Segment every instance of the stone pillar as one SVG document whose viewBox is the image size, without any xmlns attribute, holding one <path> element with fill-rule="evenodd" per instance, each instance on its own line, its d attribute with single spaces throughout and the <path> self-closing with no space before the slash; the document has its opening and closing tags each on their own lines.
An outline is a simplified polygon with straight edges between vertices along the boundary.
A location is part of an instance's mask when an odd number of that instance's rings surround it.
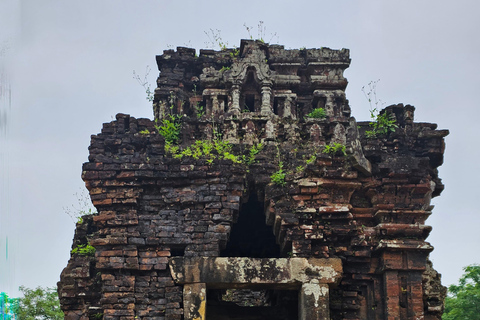
<svg viewBox="0 0 480 320">
<path fill-rule="evenodd" d="M 288 118 L 292 117 L 291 107 L 292 103 L 292 98 L 288 96 L 287 96 L 284 101 L 283 113 L 283 117 Z"/>
<path fill-rule="evenodd" d="M 240 109 L 240 90 L 238 86 L 233 86 L 231 91 L 232 101 L 231 107 L 229 111 L 230 112 L 234 114 L 240 114 L 241 110 Z"/>
<path fill-rule="evenodd" d="M 261 114 L 266 114 L 264 115 L 272 114 L 273 112 L 271 102 L 271 87 L 267 86 L 263 86 L 261 91 L 262 95 L 262 101 L 261 110 Z"/>
<path fill-rule="evenodd" d="M 217 95 L 213 95 L 212 98 L 212 113 L 213 115 L 217 115 L 219 112 L 219 104 L 218 97 Z"/>
<path fill-rule="evenodd" d="M 327 284 L 308 283 L 304 283 L 301 288 L 299 295 L 299 320 L 330 320 L 329 305 L 329 288 Z"/>
<path fill-rule="evenodd" d="M 184 316 L 185 320 L 206 320 L 206 283 L 195 283 L 193 284 L 185 284 L 184 287 L 183 294 Z"/>
</svg>

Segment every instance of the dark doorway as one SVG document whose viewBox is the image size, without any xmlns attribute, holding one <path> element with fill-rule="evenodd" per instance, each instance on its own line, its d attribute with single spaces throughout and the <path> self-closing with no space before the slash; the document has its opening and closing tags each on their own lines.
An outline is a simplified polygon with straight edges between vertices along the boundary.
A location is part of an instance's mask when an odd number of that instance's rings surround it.
<svg viewBox="0 0 480 320">
<path fill-rule="evenodd" d="M 263 258 L 280 258 L 280 249 L 276 242 L 272 227 L 266 225 L 265 221 L 264 206 L 263 202 L 258 201 L 256 193 L 253 192 L 250 196 L 248 202 L 243 204 L 239 215 L 238 222 L 233 225 L 229 240 L 225 249 L 221 252 L 221 256 L 226 257 L 240 257 Z"/>
</svg>

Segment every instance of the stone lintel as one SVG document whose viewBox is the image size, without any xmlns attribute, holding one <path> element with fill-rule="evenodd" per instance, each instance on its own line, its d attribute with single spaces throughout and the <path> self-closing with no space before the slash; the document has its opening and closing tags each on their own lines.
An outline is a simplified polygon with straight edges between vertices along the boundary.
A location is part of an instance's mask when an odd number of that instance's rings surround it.
<svg viewBox="0 0 480 320">
<path fill-rule="evenodd" d="M 179 284 L 206 283 L 209 288 L 244 288 L 267 287 L 271 288 L 297 290 L 305 283 L 328 284 L 337 284 L 343 274 L 341 260 L 337 258 L 323 259 L 309 258 L 231 258 L 197 257 L 188 258 L 182 257 L 174 257 L 169 260 L 170 271 L 175 282 Z"/>
</svg>

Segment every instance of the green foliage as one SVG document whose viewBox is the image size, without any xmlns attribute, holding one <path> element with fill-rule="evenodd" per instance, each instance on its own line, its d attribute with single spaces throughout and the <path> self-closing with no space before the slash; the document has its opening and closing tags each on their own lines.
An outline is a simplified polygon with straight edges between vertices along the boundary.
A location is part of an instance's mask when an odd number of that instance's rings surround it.
<svg viewBox="0 0 480 320">
<path fill-rule="evenodd" d="M 222 72 L 227 71 L 231 69 L 231 67 L 223 66 L 222 67 L 220 70 L 220 72 Z"/>
<path fill-rule="evenodd" d="M 248 166 L 249 166 L 255 162 L 255 158 L 258 153 L 263 149 L 263 144 L 261 143 L 256 144 L 252 145 L 249 151 L 248 157 L 245 157 L 244 159 L 244 163 Z"/>
<path fill-rule="evenodd" d="M 147 135 L 150 134 L 149 130 L 147 129 L 145 129 L 138 132 L 143 135 Z"/>
<path fill-rule="evenodd" d="M 205 113 L 204 107 L 198 102 L 197 102 L 194 107 L 197 118 L 200 119 Z M 194 83 L 194 87 L 192 91 L 194 95 L 195 101 L 197 97 L 197 88 L 195 84 Z"/>
<path fill-rule="evenodd" d="M 173 157 L 177 159 L 181 159 L 184 157 L 191 157 L 197 160 L 201 158 L 206 158 L 208 164 L 212 164 L 215 159 L 226 159 L 230 160 L 235 163 L 242 163 L 242 157 L 239 156 L 232 153 L 232 145 L 226 141 L 218 139 L 212 141 L 208 140 L 197 140 L 194 144 L 187 147 L 182 150 L 177 146 L 173 146 L 170 144 L 166 144 L 165 147 L 166 152 L 172 154 Z"/>
<path fill-rule="evenodd" d="M 234 48 L 232 53 L 231 51 L 230 54 L 231 58 L 235 59 L 239 56 L 240 52 L 241 51 L 237 48 Z"/>
<path fill-rule="evenodd" d="M 306 115 L 306 117 L 311 118 L 315 118 L 322 119 L 326 118 L 326 113 L 324 109 L 322 108 L 317 108 L 313 110 L 313 111 Z"/>
<path fill-rule="evenodd" d="M 71 250 L 71 254 L 74 255 L 76 254 L 82 256 L 94 256 L 95 254 L 96 249 L 92 246 L 89 244 L 85 244 L 83 245 L 79 245 L 73 249 Z"/>
<path fill-rule="evenodd" d="M 347 155 L 346 152 L 346 146 L 342 144 L 334 142 L 329 145 L 326 145 L 324 151 L 323 149 L 322 153 L 333 155 L 341 154 L 345 156 Z"/>
<path fill-rule="evenodd" d="M 271 182 L 277 185 L 284 186 L 286 185 L 285 176 L 286 178 L 286 173 L 283 169 L 283 162 L 280 161 L 279 164 L 279 170 L 274 173 L 270 176 L 271 180 Z"/>
<path fill-rule="evenodd" d="M 383 107 L 384 103 L 379 99 L 377 97 L 376 89 L 377 85 L 380 80 L 375 81 L 371 81 L 368 85 L 368 89 L 362 86 L 362 91 L 369 103 L 370 109 L 370 116 L 372 120 L 369 124 L 372 129 L 365 132 L 365 136 L 368 138 L 373 138 L 379 136 L 377 135 L 385 136 L 389 133 L 395 131 L 398 126 L 394 117 L 390 114 L 386 112 L 382 113 L 379 112 L 379 108 Z"/>
<path fill-rule="evenodd" d="M 92 318 L 95 320 L 99 320 L 103 319 L 103 313 L 96 313 L 94 314 L 93 314 Z"/>
<path fill-rule="evenodd" d="M 395 132 L 395 131 L 398 126 L 395 119 L 392 115 L 387 112 L 382 113 L 378 113 L 376 109 L 372 109 L 374 110 L 370 110 L 372 120 L 369 124 L 373 130 L 366 130 L 365 134 L 367 138 L 371 138 L 375 137 L 379 135 L 384 136 L 391 132 Z"/>
<path fill-rule="evenodd" d="M 471 265 L 464 268 L 465 273 L 460 279 L 458 285 L 451 285 L 448 289 L 448 295 L 445 301 L 445 312 L 442 317 L 443 320 L 462 320 L 466 319 L 471 320 L 480 320 L 480 265 Z"/>
<path fill-rule="evenodd" d="M 18 319 L 23 320 L 64 320 L 64 313 L 61 311 L 57 292 L 55 288 L 46 288 L 38 287 L 35 289 L 31 289 L 21 286 L 19 290 L 23 293 L 23 297 L 19 299 L 19 303 L 17 313 Z"/>
<path fill-rule="evenodd" d="M 314 153 L 310 158 L 306 160 L 306 164 L 308 165 L 316 161 L 316 156 Z"/>
<path fill-rule="evenodd" d="M 181 123 L 180 121 L 182 117 L 181 115 L 167 114 L 160 121 L 160 125 L 158 125 L 158 120 L 154 121 L 156 122 L 155 127 L 159 134 L 164 137 L 166 143 L 171 144 L 177 144 L 179 140 L 181 127 Z"/>
</svg>

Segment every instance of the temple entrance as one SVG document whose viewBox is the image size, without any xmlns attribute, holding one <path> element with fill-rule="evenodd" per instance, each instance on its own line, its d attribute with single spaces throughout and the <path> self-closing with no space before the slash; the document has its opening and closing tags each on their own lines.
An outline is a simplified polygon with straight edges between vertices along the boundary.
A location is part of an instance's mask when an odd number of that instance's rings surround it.
<svg viewBox="0 0 480 320">
<path fill-rule="evenodd" d="M 265 222 L 264 203 L 259 201 L 255 192 L 252 192 L 247 203 L 242 204 L 237 223 L 233 224 L 229 239 L 225 249 L 221 253 L 221 257 L 240 257 L 263 258 L 280 258 L 280 247 L 276 244 L 276 240 L 271 226 L 267 226 Z"/>
<path fill-rule="evenodd" d="M 324 259 L 308 258 L 248 258 L 232 257 L 228 258 L 212 257 L 178 257 L 170 259 L 169 264 L 172 277 L 176 283 L 184 286 L 183 302 L 184 316 L 185 320 L 227 319 L 262 320 L 278 319 L 283 320 L 318 320 L 329 319 L 330 315 L 329 304 L 329 286 L 338 283 L 342 274 L 342 267 L 341 260 L 337 258 Z M 249 289 L 248 294 L 257 292 L 264 297 L 252 297 L 246 300 L 242 297 L 237 301 L 230 289 Z M 241 306 L 242 302 L 250 303 L 250 306 Z M 233 295 L 227 299 L 228 294 Z"/>
</svg>

